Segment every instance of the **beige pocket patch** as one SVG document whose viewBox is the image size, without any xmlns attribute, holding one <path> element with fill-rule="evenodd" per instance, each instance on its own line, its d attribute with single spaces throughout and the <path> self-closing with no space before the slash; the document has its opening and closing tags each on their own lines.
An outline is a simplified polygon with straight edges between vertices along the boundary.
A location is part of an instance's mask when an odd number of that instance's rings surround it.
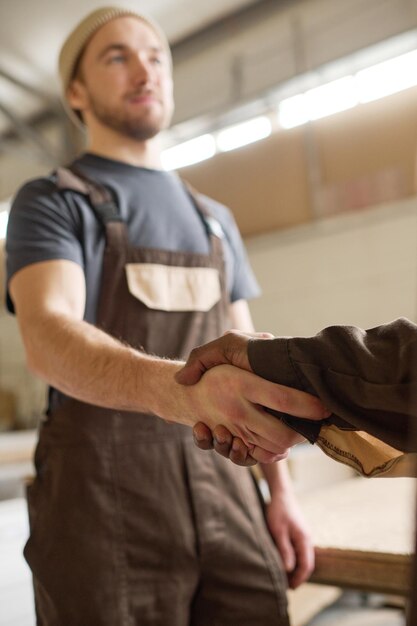
<svg viewBox="0 0 417 626">
<path fill-rule="evenodd" d="M 211 268 L 168 266 L 157 264 L 127 264 L 125 268 L 129 292 L 151 309 L 167 311 L 209 311 L 220 299 L 221 295 L 219 274 L 217 269 Z"/>
</svg>

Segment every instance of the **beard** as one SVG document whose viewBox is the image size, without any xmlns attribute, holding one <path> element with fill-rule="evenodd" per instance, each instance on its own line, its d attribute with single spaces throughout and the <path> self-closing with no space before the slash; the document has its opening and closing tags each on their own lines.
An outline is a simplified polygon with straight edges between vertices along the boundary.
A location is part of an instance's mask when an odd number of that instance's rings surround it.
<svg viewBox="0 0 417 626">
<path fill-rule="evenodd" d="M 168 122 L 167 117 L 162 108 L 160 113 L 144 110 L 135 114 L 124 111 L 117 107 L 111 107 L 100 101 L 90 95 L 90 105 L 91 111 L 99 122 L 106 127 L 111 129 L 116 132 L 129 138 L 139 141 L 145 141 L 153 138 L 166 127 Z"/>
</svg>

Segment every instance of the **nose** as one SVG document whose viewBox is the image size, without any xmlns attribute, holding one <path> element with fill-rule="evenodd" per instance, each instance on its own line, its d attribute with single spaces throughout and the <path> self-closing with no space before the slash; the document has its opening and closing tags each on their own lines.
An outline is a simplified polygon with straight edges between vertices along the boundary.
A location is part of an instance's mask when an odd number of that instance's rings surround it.
<svg viewBox="0 0 417 626">
<path fill-rule="evenodd" d="M 132 67 L 132 77 L 133 81 L 137 84 L 146 84 L 152 81 L 153 75 L 153 69 L 147 57 L 143 54 L 139 54 L 133 56 Z"/>
</svg>

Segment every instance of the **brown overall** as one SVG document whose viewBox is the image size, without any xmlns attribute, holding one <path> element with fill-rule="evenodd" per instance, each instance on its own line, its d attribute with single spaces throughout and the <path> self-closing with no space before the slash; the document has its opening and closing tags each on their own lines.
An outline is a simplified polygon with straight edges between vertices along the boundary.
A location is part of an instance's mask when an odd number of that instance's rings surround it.
<svg viewBox="0 0 417 626">
<path fill-rule="evenodd" d="M 267 530 L 250 473 L 211 452 L 200 452 L 193 443 L 191 429 L 148 415 L 108 410 L 67 398 L 42 424 L 36 455 L 37 477 L 28 491 L 31 532 L 24 554 L 33 572 L 38 625 L 47 626 L 267 626 L 288 624 L 286 613 L 285 580 L 280 559 Z M 57 177 L 62 187 L 87 193 L 100 220 L 104 223 L 106 239 L 97 325 L 115 337 L 147 353 L 176 358 L 186 356 L 193 346 L 219 336 L 226 329 L 228 308 L 221 239 L 208 229 L 212 249 L 209 255 L 150 249 L 137 249 L 129 245 L 127 227 L 118 217 L 116 207 L 105 190 L 62 169 Z M 208 310 L 185 310 L 174 294 L 163 310 L 145 305 L 128 290 L 134 288 L 135 267 L 169 273 L 169 280 L 177 281 L 171 268 L 185 290 L 182 269 L 211 268 L 220 279 L 220 299 Z M 210 225 L 206 210 L 194 199 L 204 221 Z M 199 293 L 192 293 L 190 299 L 199 305 Z M 197 291 L 191 277 L 191 290 Z"/>
</svg>

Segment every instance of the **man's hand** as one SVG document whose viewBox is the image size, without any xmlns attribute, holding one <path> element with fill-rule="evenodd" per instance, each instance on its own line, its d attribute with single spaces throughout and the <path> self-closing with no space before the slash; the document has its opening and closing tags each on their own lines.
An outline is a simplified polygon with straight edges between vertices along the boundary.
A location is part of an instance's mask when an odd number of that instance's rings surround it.
<svg viewBox="0 0 417 626">
<path fill-rule="evenodd" d="M 269 414 L 263 407 L 268 407 L 287 414 L 319 420 L 327 416 L 327 412 L 318 399 L 303 392 L 272 383 L 250 372 L 228 365 L 220 365 L 207 371 L 198 383 L 188 386 L 176 384 L 167 397 L 175 400 L 175 405 L 165 408 L 159 416 L 195 426 L 197 418 L 208 427 L 211 437 L 211 432 L 217 432 L 221 425 L 231 436 L 239 438 L 250 452 L 253 461 L 268 462 L 285 458 L 289 447 L 303 440 L 302 436 L 281 424 L 277 419 Z"/>
<path fill-rule="evenodd" d="M 267 507 L 266 515 L 268 527 L 282 559 L 287 574 L 289 587 L 295 589 L 309 578 L 314 568 L 314 550 L 311 538 L 301 512 L 292 492 L 287 491 L 272 494 L 271 502 Z"/>
</svg>

